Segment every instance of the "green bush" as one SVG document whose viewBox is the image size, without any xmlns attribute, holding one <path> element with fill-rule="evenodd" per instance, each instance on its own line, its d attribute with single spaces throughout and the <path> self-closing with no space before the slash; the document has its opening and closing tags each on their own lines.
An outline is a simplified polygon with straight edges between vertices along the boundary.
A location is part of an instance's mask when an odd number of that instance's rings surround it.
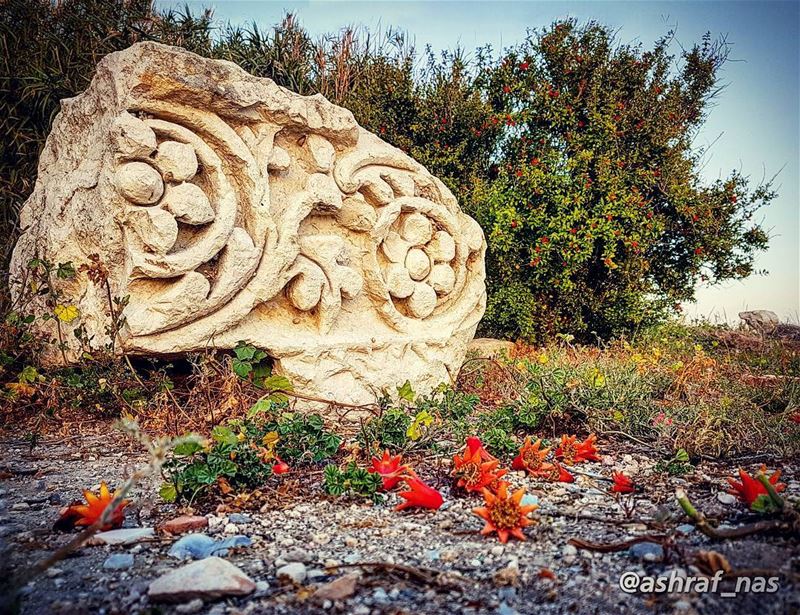
<svg viewBox="0 0 800 615">
<path fill-rule="evenodd" d="M 345 468 L 341 469 L 335 465 L 329 465 L 324 468 L 323 485 L 326 492 L 334 496 L 341 496 L 358 497 L 375 501 L 381 501 L 384 497 L 378 492 L 382 485 L 382 479 L 379 473 L 371 473 L 366 469 L 357 467 L 354 462 L 349 462 Z"/>
<path fill-rule="evenodd" d="M 672 55 L 670 34 L 650 49 L 616 43 L 612 29 L 593 23 L 583 26 L 565 20 L 530 36 L 480 73 L 484 92 L 505 128 L 495 181 L 479 183 L 470 204 L 487 237 L 489 301 L 483 326 L 490 334 L 531 339 L 552 337 L 557 332 L 568 332 L 593 341 L 596 335 L 606 338 L 652 323 L 677 307 L 678 302 L 692 299 L 697 283 L 743 278 L 752 273 L 754 255 L 767 246 L 767 235 L 751 216 L 776 196 L 768 183 L 751 190 L 746 179 L 736 172 L 707 186 L 700 180 L 701 153 L 691 146 L 719 89 L 719 70 L 726 58 L 727 48 L 706 35 L 701 44 L 682 51 L 678 59 Z"/>
<path fill-rule="evenodd" d="M 0 5 L 0 231 L 3 272 L 17 235 L 19 208 L 34 186 L 38 156 L 61 100 L 85 90 L 101 56 L 145 39 L 182 46 L 201 55 L 233 61 L 255 75 L 267 77 L 302 94 L 319 93 L 352 110 L 359 123 L 420 161 L 451 188 L 465 209 L 481 223 L 487 239 L 488 308 L 481 327 L 484 334 L 538 340 L 569 332 L 585 340 L 613 336 L 661 319 L 681 301 L 692 299 L 697 281 L 718 282 L 750 275 L 755 254 L 767 246 L 767 234 L 751 220 L 754 212 L 776 196 L 768 184 L 753 188 L 737 172 L 708 186 L 699 177 L 702 153 L 691 146 L 719 89 L 718 78 L 727 48 L 709 38 L 672 58 L 670 35 L 649 48 L 618 45 L 608 27 L 561 21 L 495 57 L 488 48 L 480 50 L 471 64 L 460 50 L 419 58 L 403 33 L 390 30 L 377 34 L 351 28 L 314 38 L 289 14 L 271 30 L 230 24 L 215 31 L 210 14 L 155 10 L 149 0 L 10 0 Z M 5 279 L 0 289 L 0 309 L 7 296 Z M 238 366 L 247 370 L 247 356 Z"/>
</svg>

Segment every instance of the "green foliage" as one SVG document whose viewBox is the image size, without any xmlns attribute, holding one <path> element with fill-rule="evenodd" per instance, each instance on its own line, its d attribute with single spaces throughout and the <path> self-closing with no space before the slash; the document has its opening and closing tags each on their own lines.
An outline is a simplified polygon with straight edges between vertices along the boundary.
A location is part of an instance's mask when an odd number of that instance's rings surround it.
<svg viewBox="0 0 800 615">
<path fill-rule="evenodd" d="M 482 441 L 484 445 L 491 454 L 499 458 L 507 458 L 518 452 L 519 448 L 519 444 L 509 431 L 501 427 L 493 427 L 479 433 Z"/>
<path fill-rule="evenodd" d="M 334 456 L 341 446 L 342 438 L 333 433 L 325 430 L 323 419 L 317 414 L 307 415 L 291 413 L 284 413 L 275 425 L 275 430 L 279 437 L 277 448 L 280 457 L 285 460 L 292 460 L 298 462 L 319 462 Z"/>
<path fill-rule="evenodd" d="M 175 447 L 170 458 L 164 465 L 165 484 L 162 488 L 162 497 L 192 501 L 223 478 L 234 488 L 256 488 L 272 476 L 272 466 L 278 458 L 291 464 L 314 463 L 333 457 L 341 444 L 341 438 L 325 430 L 320 415 L 303 416 L 281 411 L 286 408 L 284 403 L 267 402 L 267 404 L 259 403 L 259 411 L 248 418 L 232 420 L 213 429 L 210 441 L 204 443 L 199 439 L 190 440 Z"/>
<path fill-rule="evenodd" d="M 316 38 L 290 14 L 272 28 L 213 24 L 210 13 L 156 9 L 150 0 L 11 0 L 0 4 L 0 202 L 0 262 L 6 263 L 19 229 L 18 210 L 34 186 L 38 156 L 62 98 L 74 96 L 87 87 L 100 57 L 144 39 L 182 46 L 201 55 L 228 60 L 302 94 L 319 93 L 351 110 L 360 124 L 414 157 L 442 180 L 483 227 L 487 240 L 488 307 L 482 331 L 499 336 L 543 339 L 566 333 L 591 341 L 647 326 L 693 296 L 697 282 L 713 283 L 750 276 L 755 255 L 767 245 L 767 234 L 753 219 L 755 211 L 776 197 L 769 184 L 753 186 L 737 172 L 708 185 L 699 178 L 703 153 L 692 145 L 719 90 L 719 76 L 728 48 L 708 37 L 674 56 L 671 33 L 650 48 L 619 44 L 608 27 L 564 21 L 530 35 L 496 59 L 489 49 L 480 49 L 472 63 L 462 51 L 418 55 L 405 34 L 390 29 L 377 34 L 351 28 Z M 261 352 L 242 344 L 235 352 L 234 371 L 258 384 L 269 373 Z M 75 271 L 64 265 L 54 275 L 66 281 Z M 0 308 L 6 313 L 7 291 L 0 291 Z M 120 317 L 125 304 L 119 303 L 110 310 Z"/>
<path fill-rule="evenodd" d="M 580 26 L 570 19 L 531 33 L 526 41 L 507 50 L 499 64 L 489 63 L 479 77 L 495 112 L 494 121 L 505 125 L 495 181 L 478 185 L 472 199 L 473 212 L 484 229 L 489 246 L 488 263 L 489 301 L 483 327 L 492 334 L 537 340 L 565 331 L 587 339 L 612 336 L 656 321 L 682 301 L 693 299 L 696 283 L 742 278 L 752 273 L 754 255 L 767 246 L 767 233 L 751 219 L 755 211 L 776 197 L 769 184 L 750 189 L 747 180 L 736 172 L 707 186 L 700 181 L 702 153 L 692 143 L 719 91 L 718 74 L 726 59 L 727 46 L 706 36 L 700 44 L 681 51 L 677 58 L 669 52 L 673 45 L 671 33 L 650 48 L 618 44 L 611 29 L 595 23 Z"/>
<path fill-rule="evenodd" d="M 678 449 L 674 456 L 669 459 L 660 461 L 654 467 L 655 471 L 668 473 L 674 476 L 681 476 L 689 473 L 693 471 L 694 467 L 690 462 L 690 458 L 687 452 L 683 449 Z"/>
<path fill-rule="evenodd" d="M 363 498 L 377 502 L 382 500 L 382 496 L 378 491 L 382 484 L 381 476 L 376 473 L 370 473 L 366 469 L 357 467 L 354 462 L 349 462 L 343 471 L 335 465 L 327 465 L 324 470 L 324 490 L 332 496 L 346 496 Z"/>
<path fill-rule="evenodd" d="M 413 419 L 405 410 L 398 408 L 390 408 L 382 412 L 380 416 L 368 419 L 364 424 L 358 436 L 359 442 L 364 446 L 375 444 L 379 448 L 387 448 L 395 450 L 403 449 L 408 442 L 408 430 Z"/>
<path fill-rule="evenodd" d="M 244 380 L 252 379 L 255 384 L 260 381 L 270 374 L 269 360 L 268 355 L 264 351 L 242 341 L 239 341 L 233 350 L 234 356 L 232 363 L 232 368 L 235 374 Z"/>
</svg>

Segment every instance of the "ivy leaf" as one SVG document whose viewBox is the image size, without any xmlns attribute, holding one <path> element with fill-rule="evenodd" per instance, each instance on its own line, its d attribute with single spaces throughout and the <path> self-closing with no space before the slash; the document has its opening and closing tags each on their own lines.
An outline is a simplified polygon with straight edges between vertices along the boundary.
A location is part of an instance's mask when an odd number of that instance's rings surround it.
<svg viewBox="0 0 800 615">
<path fill-rule="evenodd" d="M 422 410 L 416 414 L 412 422 L 407 429 L 407 436 L 413 441 L 415 441 L 422 437 L 424 428 L 430 426 L 433 421 L 433 416 L 426 410 Z"/>
<path fill-rule="evenodd" d="M 413 389 L 409 380 L 406 380 L 404 384 L 400 387 L 397 387 L 397 390 L 399 398 L 409 402 L 409 403 L 413 403 L 415 396 Z"/>
<path fill-rule="evenodd" d="M 688 462 L 690 458 L 688 454 L 685 450 L 681 448 L 676 453 L 674 459 L 679 462 L 684 463 Z"/>
<path fill-rule="evenodd" d="M 288 401 L 288 397 L 280 391 L 293 391 L 293 386 L 290 380 L 284 376 L 278 375 L 272 375 L 261 380 L 258 386 L 271 392 L 267 399 L 272 403 L 279 404 Z M 270 373 L 269 368 L 260 368 L 260 370 Z"/>
<path fill-rule="evenodd" d="M 234 349 L 234 353 L 239 360 L 249 362 L 253 360 L 257 350 L 254 346 L 247 344 L 241 340 Z"/>
<path fill-rule="evenodd" d="M 247 379 L 249 375 L 253 370 L 251 363 L 242 360 L 237 357 L 233 359 L 232 364 L 232 368 L 235 374 L 242 379 L 245 380 Z"/>
<path fill-rule="evenodd" d="M 190 456 L 203 449 L 199 442 L 194 440 L 187 441 L 183 442 L 176 445 L 173 450 L 174 454 L 178 456 Z"/>
<path fill-rule="evenodd" d="M 75 277 L 76 271 L 71 261 L 64 263 L 59 263 L 57 267 L 56 274 L 59 279 L 67 280 Z"/>
<path fill-rule="evenodd" d="M 262 398 L 257 401 L 251 407 L 248 411 L 246 416 L 249 420 L 259 414 L 268 412 L 273 409 L 273 404 L 271 399 L 266 398 Z"/>
</svg>

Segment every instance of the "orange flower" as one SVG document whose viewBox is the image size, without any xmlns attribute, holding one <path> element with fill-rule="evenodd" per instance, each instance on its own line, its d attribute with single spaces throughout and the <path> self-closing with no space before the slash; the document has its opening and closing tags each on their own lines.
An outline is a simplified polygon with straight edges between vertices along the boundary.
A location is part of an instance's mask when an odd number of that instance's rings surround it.
<svg viewBox="0 0 800 615">
<path fill-rule="evenodd" d="M 517 470 L 524 470 L 530 473 L 534 473 L 542 467 L 544 461 L 551 448 L 545 448 L 540 450 L 541 440 L 537 439 L 532 445 L 530 437 L 526 437 L 525 441 L 520 449 L 519 453 L 512 462 L 512 469 Z"/>
<path fill-rule="evenodd" d="M 522 529 L 533 522 L 527 517 L 529 513 L 536 509 L 537 505 L 522 506 L 521 502 L 524 495 L 524 489 L 519 489 L 512 495 L 508 496 L 508 484 L 502 480 L 495 494 L 484 488 L 483 493 L 486 506 L 473 509 L 474 513 L 484 519 L 486 523 L 480 534 L 486 535 L 496 532 L 500 541 L 505 544 L 511 536 L 524 541 L 525 539 Z"/>
<path fill-rule="evenodd" d="M 378 473 L 382 478 L 382 488 L 387 491 L 392 489 L 399 483 L 403 475 L 410 469 L 405 465 L 401 465 L 402 455 L 391 456 L 388 450 L 385 450 L 382 458 L 373 457 L 371 465 L 367 470 L 371 473 Z"/>
<path fill-rule="evenodd" d="M 416 477 L 405 477 L 404 480 L 409 490 L 401 492 L 398 495 L 406 501 L 399 504 L 395 507 L 395 510 L 402 510 L 407 508 L 416 507 L 434 509 L 438 509 L 443 503 L 443 499 L 440 493 L 426 484 Z"/>
<path fill-rule="evenodd" d="M 499 461 L 494 459 L 487 461 L 482 461 L 482 452 L 486 453 L 482 448 L 476 448 L 470 453 L 469 446 L 462 456 L 456 455 L 453 458 L 454 467 L 452 475 L 458 479 L 457 486 L 469 491 L 480 491 L 505 474 L 506 470 L 498 469 Z"/>
<path fill-rule="evenodd" d="M 727 492 L 738 497 L 738 499 L 751 507 L 757 498 L 762 495 L 768 496 L 768 492 L 762 483 L 740 468 L 739 473 L 742 482 L 738 482 L 731 478 L 727 478 L 732 488 Z M 781 476 L 781 471 L 777 470 L 769 476 L 769 481 L 774 487 L 776 492 L 781 492 L 786 488 L 785 484 L 777 482 Z M 766 465 L 761 465 L 760 472 L 766 474 L 767 472 Z"/>
<path fill-rule="evenodd" d="M 76 526 L 91 526 L 100 519 L 108 505 L 119 494 L 118 490 L 111 494 L 106 483 L 101 482 L 99 495 L 85 489 L 83 494 L 87 504 L 74 504 L 65 509 L 56 523 L 57 529 L 64 529 Z M 100 529 L 104 531 L 120 527 L 124 519 L 124 509 L 131 502 L 128 500 L 122 500 L 110 517 L 107 523 L 103 525 Z"/>
<path fill-rule="evenodd" d="M 534 476 L 541 478 L 550 482 L 560 482 L 571 483 L 575 481 L 574 476 L 565 468 L 557 462 L 552 463 L 543 463 L 541 469 L 531 474 Z"/>
<path fill-rule="evenodd" d="M 636 487 L 632 480 L 621 472 L 612 472 L 613 484 L 610 490 L 613 493 L 617 493 L 624 494 L 633 493 L 636 491 Z"/>
<path fill-rule="evenodd" d="M 562 435 L 560 443 L 555 452 L 555 456 L 568 465 L 588 461 L 599 461 L 598 452 L 595 446 L 596 438 L 596 434 L 590 434 L 584 442 L 578 443 L 575 435 L 570 436 Z"/>
</svg>

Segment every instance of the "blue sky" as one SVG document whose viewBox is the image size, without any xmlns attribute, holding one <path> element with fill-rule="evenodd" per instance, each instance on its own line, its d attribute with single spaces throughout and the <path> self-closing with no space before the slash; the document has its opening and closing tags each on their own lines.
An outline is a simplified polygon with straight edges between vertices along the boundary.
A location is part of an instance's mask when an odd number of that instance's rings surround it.
<svg viewBox="0 0 800 615">
<path fill-rule="evenodd" d="M 391 26 L 407 31 L 419 50 L 430 44 L 435 51 L 460 45 L 467 50 L 489 43 L 497 50 L 523 39 L 527 28 L 545 26 L 556 19 L 571 16 L 583 21 L 593 19 L 617 28 L 620 42 L 642 42 L 646 47 L 671 28 L 676 28 L 678 42 L 689 47 L 707 31 L 725 36 L 733 48 L 721 77 L 727 85 L 696 142 L 700 146 L 714 143 L 702 172 L 709 182 L 737 168 L 755 182 L 778 173 L 779 198 L 760 215 L 773 236 L 769 251 L 759 256 L 755 267 L 768 270 L 768 274 L 709 288 L 698 288 L 697 304 L 685 306 L 687 315 L 737 321 L 736 314 L 743 309 L 772 309 L 783 319 L 798 322 L 800 316 L 800 73 L 800 5 L 799 1 L 627 2 L 513 2 L 463 1 L 415 2 L 251 1 L 235 0 L 162 2 L 158 6 L 213 8 L 216 20 L 238 23 L 256 22 L 261 26 L 273 26 L 288 9 L 295 13 L 312 34 L 331 32 L 347 25 L 365 25 L 372 29 Z"/>
</svg>

